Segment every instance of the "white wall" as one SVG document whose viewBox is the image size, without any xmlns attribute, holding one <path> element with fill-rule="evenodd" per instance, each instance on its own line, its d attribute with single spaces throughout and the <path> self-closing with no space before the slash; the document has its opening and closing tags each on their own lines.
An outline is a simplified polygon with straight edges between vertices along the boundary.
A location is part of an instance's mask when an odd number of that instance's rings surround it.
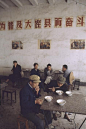
<svg viewBox="0 0 86 129">
<path fill-rule="evenodd" d="M 32 29 L 28 30 L 23 29 L 21 30 L 17 30 L 9 31 L 8 31 L 7 27 L 5 31 L 0 31 L 0 74 L 6 75 L 10 73 L 10 68 L 3 68 L 6 67 L 12 67 L 12 64 L 13 60 L 17 60 L 20 65 L 24 68 L 30 68 L 34 67 L 32 66 L 34 62 L 38 62 L 39 64 L 39 68 L 43 69 L 48 63 L 51 63 L 53 68 L 61 70 L 63 64 L 67 64 L 69 66 L 69 70 L 73 71 L 76 78 L 80 78 L 84 83 L 86 80 L 86 59 L 85 61 L 86 55 L 86 49 L 84 50 L 71 50 L 70 47 L 70 39 L 86 39 L 86 27 L 76 27 L 76 17 L 81 15 L 85 15 L 86 17 L 86 6 L 85 6 L 71 2 L 66 3 L 64 0 L 61 0 L 64 2 L 60 2 L 60 0 L 59 0 L 57 5 L 50 6 L 48 5 L 42 5 L 34 7 L 32 6 L 25 6 L 19 9 L 15 8 L 11 8 L 7 10 L 1 10 L 0 13 L 0 21 L 6 21 L 6 23 L 9 21 L 15 21 L 19 20 L 32 19 L 32 20 L 34 24 L 34 19 L 41 18 L 43 23 L 44 18 L 52 18 L 52 25 L 51 29 L 44 29 L 42 23 L 42 29 L 34 29 L 34 25 L 33 23 Z M 49 50 L 42 50 L 38 49 L 38 39 L 51 39 L 51 49 Z M 12 40 L 19 40 L 23 42 L 23 45 L 24 49 L 22 50 L 12 50 Z M 65 17 L 67 17 L 68 16 L 73 16 L 74 19 L 73 26 L 74 27 L 68 28 L 65 27 Z M 54 28 L 54 18 L 57 17 L 63 17 L 62 28 Z"/>
</svg>

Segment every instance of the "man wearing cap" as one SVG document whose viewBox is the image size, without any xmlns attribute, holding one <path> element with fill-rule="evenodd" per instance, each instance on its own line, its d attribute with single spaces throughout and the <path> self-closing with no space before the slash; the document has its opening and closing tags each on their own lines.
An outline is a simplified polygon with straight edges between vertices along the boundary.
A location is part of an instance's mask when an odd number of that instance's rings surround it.
<svg viewBox="0 0 86 129">
<path fill-rule="evenodd" d="M 60 75 L 57 80 L 58 81 L 53 80 L 55 81 L 52 80 L 50 84 L 48 86 L 48 90 L 50 90 L 54 92 L 57 90 L 63 90 L 61 91 L 65 92 L 69 90 L 67 83 L 66 85 L 66 78 L 62 76 L 64 75 Z M 55 111 L 54 110 L 53 116 L 54 120 L 57 120 L 57 116 Z M 68 113 L 65 113 L 64 118 L 68 120 L 70 122 L 71 122 L 67 114 Z"/>
<path fill-rule="evenodd" d="M 44 101 L 38 98 L 40 95 L 39 90 L 39 86 L 38 86 L 41 81 L 40 82 L 40 77 L 36 75 L 31 75 L 29 78 L 29 82 L 20 92 L 20 102 L 21 110 L 21 114 L 29 120 L 33 122 L 35 124 L 36 128 L 37 129 L 44 129 L 44 125 L 43 121 L 36 115 L 40 112 L 43 112 L 40 110 L 40 106 L 43 102 Z M 46 113 L 46 116 L 48 112 L 49 114 L 49 111 L 48 111 L 44 113 Z M 50 120 L 49 122 L 51 122 Z"/>
<path fill-rule="evenodd" d="M 50 84 L 48 85 L 48 89 L 50 89 L 54 92 L 56 90 L 62 90 L 64 92 L 68 91 L 68 85 L 66 83 L 66 78 L 61 75 L 60 75 L 57 80 L 58 81 L 53 80 L 55 81 L 52 80 Z"/>
<path fill-rule="evenodd" d="M 38 98 L 40 94 L 39 93 L 39 86 L 38 86 L 40 81 L 40 77 L 36 75 L 31 75 L 29 78 L 29 82 L 20 92 L 20 102 L 21 110 L 21 114 L 29 120 L 33 122 L 35 124 L 36 128 L 37 129 L 44 129 L 44 124 L 42 120 L 36 115 L 38 112 L 40 108 L 40 104 L 41 105 L 43 101 L 40 99 L 36 99 Z"/>
</svg>

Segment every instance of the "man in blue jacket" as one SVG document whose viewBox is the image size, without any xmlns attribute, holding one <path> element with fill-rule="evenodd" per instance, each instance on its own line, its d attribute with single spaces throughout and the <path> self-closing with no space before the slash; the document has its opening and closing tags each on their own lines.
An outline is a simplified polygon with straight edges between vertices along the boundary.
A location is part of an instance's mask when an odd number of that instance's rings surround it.
<svg viewBox="0 0 86 129">
<path fill-rule="evenodd" d="M 40 72 L 38 68 L 38 63 L 34 63 L 33 67 L 34 66 L 35 67 L 31 70 L 30 75 L 38 75 L 40 78 Z"/>
<path fill-rule="evenodd" d="M 44 129 L 44 125 L 43 121 L 35 114 L 39 113 L 40 106 L 43 102 L 42 100 L 38 98 L 40 95 L 39 90 L 39 86 L 38 86 L 41 81 L 40 82 L 40 77 L 36 75 L 31 75 L 29 78 L 29 82 L 20 92 L 20 102 L 21 110 L 21 114 L 29 120 L 33 122 L 35 124 L 36 128 L 37 129 Z"/>
<path fill-rule="evenodd" d="M 34 68 L 30 71 L 30 75 L 38 75 L 40 78 L 40 70 L 38 68 L 38 63 L 34 63 L 33 67 L 34 65 Z M 44 88 L 44 80 L 41 79 L 41 83 L 40 81 L 39 85 L 41 91 L 41 88 Z"/>
<path fill-rule="evenodd" d="M 13 61 L 13 67 L 11 71 L 14 73 L 10 75 L 9 74 L 8 80 L 7 78 L 6 82 L 9 82 L 9 80 L 13 82 L 14 83 L 16 83 L 17 80 L 21 78 L 21 66 L 16 62 L 18 61 Z"/>
</svg>

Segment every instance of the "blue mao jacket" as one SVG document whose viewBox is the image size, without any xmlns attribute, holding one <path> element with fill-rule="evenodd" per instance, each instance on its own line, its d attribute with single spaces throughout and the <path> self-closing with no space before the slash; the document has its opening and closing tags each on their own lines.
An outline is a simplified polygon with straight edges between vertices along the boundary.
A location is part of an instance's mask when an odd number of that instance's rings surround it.
<svg viewBox="0 0 86 129">
<path fill-rule="evenodd" d="M 36 104 L 35 103 L 35 99 L 40 96 L 40 94 L 36 95 L 36 93 L 34 89 L 29 86 L 31 85 L 27 84 L 22 90 L 21 88 L 20 95 L 20 102 L 21 110 L 21 114 L 24 114 L 22 115 L 33 112 L 37 113 L 39 108 L 40 108 L 40 105 Z"/>
<path fill-rule="evenodd" d="M 35 70 L 35 68 L 33 68 L 30 73 L 30 75 L 38 75 L 40 78 L 40 73 L 39 69 Z"/>
</svg>

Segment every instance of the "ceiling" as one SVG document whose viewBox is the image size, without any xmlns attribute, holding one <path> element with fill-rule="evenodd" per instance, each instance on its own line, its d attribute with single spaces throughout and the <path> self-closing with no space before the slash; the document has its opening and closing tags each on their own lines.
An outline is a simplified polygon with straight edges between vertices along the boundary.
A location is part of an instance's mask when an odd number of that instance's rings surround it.
<svg viewBox="0 0 86 129">
<path fill-rule="evenodd" d="M 12 7 L 18 7 L 16 8 L 22 7 L 26 5 L 33 6 L 46 5 L 53 5 L 63 3 L 61 4 L 73 2 L 76 4 L 78 4 L 86 6 L 86 0 L 0 0 L 0 9 L 8 9 Z"/>
<path fill-rule="evenodd" d="M 64 2 L 62 1 L 66 2 L 66 0 L 0 0 L 0 9 L 9 9 L 11 7 L 19 7 L 17 8 L 22 7 L 26 5 L 33 6 L 37 6 L 43 4 L 48 4 L 52 5 L 57 3 L 58 2 Z"/>
</svg>

